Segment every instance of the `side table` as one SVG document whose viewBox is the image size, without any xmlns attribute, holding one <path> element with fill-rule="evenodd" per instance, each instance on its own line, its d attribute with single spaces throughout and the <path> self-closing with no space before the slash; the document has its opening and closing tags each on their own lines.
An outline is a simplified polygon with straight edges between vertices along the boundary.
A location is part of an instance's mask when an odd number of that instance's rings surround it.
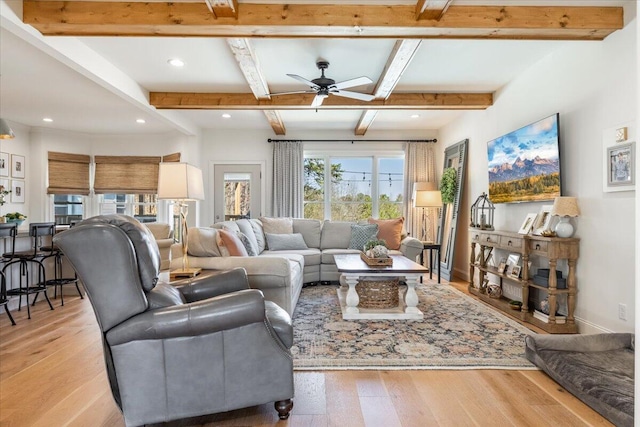
<svg viewBox="0 0 640 427">
<path fill-rule="evenodd" d="M 420 264 L 424 266 L 424 251 L 427 250 L 429 251 L 429 271 L 430 279 L 432 279 L 433 265 L 433 251 L 436 251 L 437 257 L 438 274 L 437 278 L 439 283 L 441 283 L 440 265 L 441 259 L 441 254 L 440 256 L 441 248 L 441 244 L 433 242 L 423 242 L 423 250 L 420 255 Z"/>
</svg>

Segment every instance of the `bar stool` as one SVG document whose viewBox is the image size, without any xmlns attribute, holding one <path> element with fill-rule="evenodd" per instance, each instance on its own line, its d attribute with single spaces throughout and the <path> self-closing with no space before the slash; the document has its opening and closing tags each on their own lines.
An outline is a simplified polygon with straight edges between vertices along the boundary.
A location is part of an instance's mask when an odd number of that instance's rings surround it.
<svg viewBox="0 0 640 427">
<path fill-rule="evenodd" d="M 52 236 L 55 228 L 55 223 L 30 223 L 30 235 L 33 241 L 32 249 L 25 251 L 15 252 L 15 238 L 16 232 L 13 233 L 12 251 L 2 255 L 7 261 L 3 268 L 2 272 L 6 274 L 6 269 L 12 265 L 18 263 L 20 267 L 20 279 L 19 288 L 7 291 L 8 295 L 19 295 L 19 312 L 21 309 L 22 299 L 22 295 L 25 295 L 28 314 L 30 320 L 30 307 L 28 297 L 31 294 L 36 294 L 31 305 L 35 304 L 40 293 L 43 293 L 51 310 L 54 309 L 47 294 L 46 279 L 46 271 L 42 259 L 47 253 L 43 253 L 40 249 L 42 237 L 49 235 Z M 34 283 L 30 283 L 29 274 L 29 264 L 37 269 L 37 281 Z"/>
<path fill-rule="evenodd" d="M 74 277 L 62 277 L 63 253 L 58 246 L 53 244 L 53 241 L 50 246 L 40 246 L 40 250 L 43 254 L 42 259 L 43 264 L 47 258 L 53 258 L 54 264 L 54 278 L 46 281 L 46 286 L 54 286 L 54 298 L 57 298 L 58 287 L 60 290 L 61 302 L 61 306 L 64 306 L 64 300 L 63 287 L 64 285 L 75 284 L 76 289 L 81 299 L 84 299 L 81 291 L 79 287 L 77 274 L 74 270 Z M 55 225 L 54 227 L 54 233 L 55 231 Z"/>
<path fill-rule="evenodd" d="M 5 311 L 11 322 L 15 327 L 16 323 L 11 314 L 8 307 L 8 303 L 9 301 L 6 286 L 7 286 L 6 277 L 4 270 L 0 270 L 0 306 L 5 306 Z M 17 233 L 17 224 L 12 224 L 0 223 L 0 239 L 11 238 Z M 0 263 L 4 263 L 6 261 L 3 257 L 0 261 Z"/>
</svg>

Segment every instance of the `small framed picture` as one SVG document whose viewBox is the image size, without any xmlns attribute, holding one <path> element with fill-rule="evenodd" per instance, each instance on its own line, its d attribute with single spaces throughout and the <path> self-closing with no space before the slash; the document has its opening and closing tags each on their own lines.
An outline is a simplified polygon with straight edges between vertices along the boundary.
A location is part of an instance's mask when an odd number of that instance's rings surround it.
<svg viewBox="0 0 640 427">
<path fill-rule="evenodd" d="M 25 178 L 25 156 L 12 154 L 11 157 L 11 166 L 12 170 L 11 175 L 14 178 Z"/>
<path fill-rule="evenodd" d="M 537 235 L 541 235 L 543 231 L 550 230 L 550 225 L 552 217 L 551 212 L 553 205 L 542 205 L 541 209 L 536 218 L 532 227 L 532 234 Z"/>
<path fill-rule="evenodd" d="M 606 147 L 606 182 L 605 191 L 630 191 L 635 189 L 635 146 L 634 142 L 627 142 Z"/>
<path fill-rule="evenodd" d="M 506 269 L 506 258 L 502 258 L 500 262 L 497 270 L 499 274 L 504 274 Z"/>
<path fill-rule="evenodd" d="M 518 232 L 520 234 L 528 234 L 532 228 L 534 222 L 538 214 L 534 213 L 528 213 L 521 227 Z"/>
<path fill-rule="evenodd" d="M 24 187 L 25 182 L 20 180 L 12 180 L 11 193 L 11 203 L 25 203 L 25 185 Z"/>
<path fill-rule="evenodd" d="M 0 177 L 8 177 L 9 175 L 9 154 L 7 153 L 0 152 Z"/>
<path fill-rule="evenodd" d="M 510 277 L 513 278 L 517 279 L 520 277 L 521 267 L 519 266 L 513 266 L 510 273 Z"/>
</svg>

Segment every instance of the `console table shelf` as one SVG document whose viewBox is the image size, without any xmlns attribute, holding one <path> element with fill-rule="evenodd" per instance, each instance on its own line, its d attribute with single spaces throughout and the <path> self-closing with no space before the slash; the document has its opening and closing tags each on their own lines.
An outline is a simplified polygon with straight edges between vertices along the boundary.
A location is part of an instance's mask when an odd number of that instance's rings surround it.
<svg viewBox="0 0 640 427">
<path fill-rule="evenodd" d="M 579 254 L 579 238 L 563 238 L 526 235 L 503 231 L 494 231 L 470 229 L 471 250 L 470 261 L 470 275 L 469 292 L 494 307 L 515 318 L 534 325 L 550 333 L 578 333 L 574 315 L 577 294 L 576 265 Z M 520 254 L 522 261 L 521 278 L 516 278 L 498 271 L 496 267 L 486 265 L 486 256 L 480 256 L 480 263 L 476 265 L 476 246 L 479 246 L 479 253 L 484 255 L 486 250 L 492 251 L 496 249 Z M 506 298 L 491 298 L 486 293 L 486 289 L 483 285 L 487 272 L 497 276 L 501 287 L 505 281 L 520 288 L 521 292 L 522 307 L 520 311 L 512 310 Z M 531 256 L 536 256 L 548 259 L 549 263 L 549 282 L 548 287 L 535 284 L 531 281 L 528 263 Z M 546 292 L 548 296 L 549 308 L 548 322 L 536 318 L 529 306 L 529 295 L 530 287 Z M 566 259 L 568 265 L 567 288 L 563 289 L 557 289 L 556 267 L 558 259 Z M 556 323 L 556 305 L 558 295 L 566 295 L 567 303 L 567 315 L 563 323 Z M 475 269 L 479 271 L 479 284 L 474 285 Z"/>
</svg>

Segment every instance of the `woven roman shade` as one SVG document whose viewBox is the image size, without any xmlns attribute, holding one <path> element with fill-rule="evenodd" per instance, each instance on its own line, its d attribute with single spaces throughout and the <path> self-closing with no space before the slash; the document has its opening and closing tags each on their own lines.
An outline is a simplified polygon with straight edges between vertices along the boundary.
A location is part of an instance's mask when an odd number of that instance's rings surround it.
<svg viewBox="0 0 640 427">
<path fill-rule="evenodd" d="M 54 152 L 48 152 L 48 177 L 49 185 L 47 189 L 47 194 L 68 194 L 89 195 L 90 191 L 90 177 L 89 168 L 91 159 L 89 155 L 73 154 Z"/>
<path fill-rule="evenodd" d="M 114 193 L 135 194 L 156 194 L 158 180 L 159 164 L 162 160 L 167 161 L 180 161 L 180 152 L 162 157 L 158 156 L 95 156 L 96 169 L 95 169 L 94 192 L 97 194 Z"/>
</svg>

